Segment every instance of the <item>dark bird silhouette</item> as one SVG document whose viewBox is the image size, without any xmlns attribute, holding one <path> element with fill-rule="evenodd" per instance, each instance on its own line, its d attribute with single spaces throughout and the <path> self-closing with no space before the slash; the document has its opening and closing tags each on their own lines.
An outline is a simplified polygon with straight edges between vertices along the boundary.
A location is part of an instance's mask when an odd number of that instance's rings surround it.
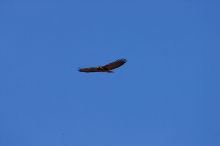
<svg viewBox="0 0 220 146">
<path fill-rule="evenodd" d="M 103 66 L 92 67 L 86 68 L 80 68 L 79 71 L 82 72 L 90 73 L 91 72 L 106 72 L 110 73 L 114 72 L 112 70 L 117 68 L 121 66 L 127 62 L 127 60 L 125 59 L 119 59 L 115 61 L 110 63 Z"/>
</svg>

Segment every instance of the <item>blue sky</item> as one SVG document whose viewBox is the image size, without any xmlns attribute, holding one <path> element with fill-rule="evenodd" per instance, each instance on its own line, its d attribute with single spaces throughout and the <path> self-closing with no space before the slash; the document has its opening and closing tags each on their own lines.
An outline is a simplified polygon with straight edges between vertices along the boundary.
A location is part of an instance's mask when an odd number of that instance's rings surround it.
<svg viewBox="0 0 220 146">
<path fill-rule="evenodd" d="M 0 0 L 0 64 L 1 68 L 0 75 L 0 145 L 7 146 L 138 146 L 220 146 L 220 140 L 220 94 L 219 90 L 220 84 L 219 52 L 220 28 L 219 10 L 220 1 L 216 0 L 211 1 L 203 0 L 151 0 L 147 1 L 115 0 L 110 1 L 104 0 L 38 0 L 34 1 L 22 0 Z M 114 74 L 102 73 L 88 74 L 77 72 L 78 67 L 83 67 L 101 65 L 119 58 L 125 58 L 129 61 L 121 68 L 116 70 Z"/>
</svg>

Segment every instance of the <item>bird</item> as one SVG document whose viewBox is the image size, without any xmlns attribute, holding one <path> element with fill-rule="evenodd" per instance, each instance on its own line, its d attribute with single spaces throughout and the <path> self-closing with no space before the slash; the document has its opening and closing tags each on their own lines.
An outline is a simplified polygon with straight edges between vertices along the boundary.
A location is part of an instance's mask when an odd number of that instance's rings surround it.
<svg viewBox="0 0 220 146">
<path fill-rule="evenodd" d="M 95 72 L 102 72 L 113 73 L 113 72 L 112 70 L 117 68 L 121 66 L 127 62 L 127 60 L 123 58 L 121 59 L 119 59 L 115 61 L 102 66 L 93 67 L 83 68 L 79 68 L 79 70 L 77 71 L 82 72 L 88 73 Z"/>
</svg>

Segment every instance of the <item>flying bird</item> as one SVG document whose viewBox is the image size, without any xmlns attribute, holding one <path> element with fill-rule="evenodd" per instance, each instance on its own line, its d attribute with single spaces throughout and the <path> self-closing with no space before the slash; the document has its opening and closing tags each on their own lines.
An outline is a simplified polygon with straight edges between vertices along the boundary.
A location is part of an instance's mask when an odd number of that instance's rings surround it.
<svg viewBox="0 0 220 146">
<path fill-rule="evenodd" d="M 125 59 L 119 59 L 115 61 L 110 63 L 103 66 L 92 67 L 86 68 L 79 68 L 79 72 L 84 72 L 88 73 L 93 72 L 106 72 L 110 73 L 114 72 L 112 70 L 117 68 L 121 66 L 127 62 L 127 60 Z"/>
</svg>

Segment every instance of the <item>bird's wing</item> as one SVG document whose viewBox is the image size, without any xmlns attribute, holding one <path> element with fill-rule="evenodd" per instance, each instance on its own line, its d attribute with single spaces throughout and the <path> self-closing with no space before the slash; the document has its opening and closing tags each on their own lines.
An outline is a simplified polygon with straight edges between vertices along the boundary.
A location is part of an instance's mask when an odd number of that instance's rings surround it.
<svg viewBox="0 0 220 146">
<path fill-rule="evenodd" d="M 89 72 L 87 73 L 92 72 L 98 72 L 98 69 L 95 67 L 92 67 L 88 68 L 79 68 L 79 71 L 82 72 Z"/>
<path fill-rule="evenodd" d="M 109 70 L 112 70 L 121 66 L 127 62 L 127 60 L 125 59 L 119 59 L 115 61 L 110 63 L 103 66 L 103 68 L 105 68 Z"/>
</svg>

